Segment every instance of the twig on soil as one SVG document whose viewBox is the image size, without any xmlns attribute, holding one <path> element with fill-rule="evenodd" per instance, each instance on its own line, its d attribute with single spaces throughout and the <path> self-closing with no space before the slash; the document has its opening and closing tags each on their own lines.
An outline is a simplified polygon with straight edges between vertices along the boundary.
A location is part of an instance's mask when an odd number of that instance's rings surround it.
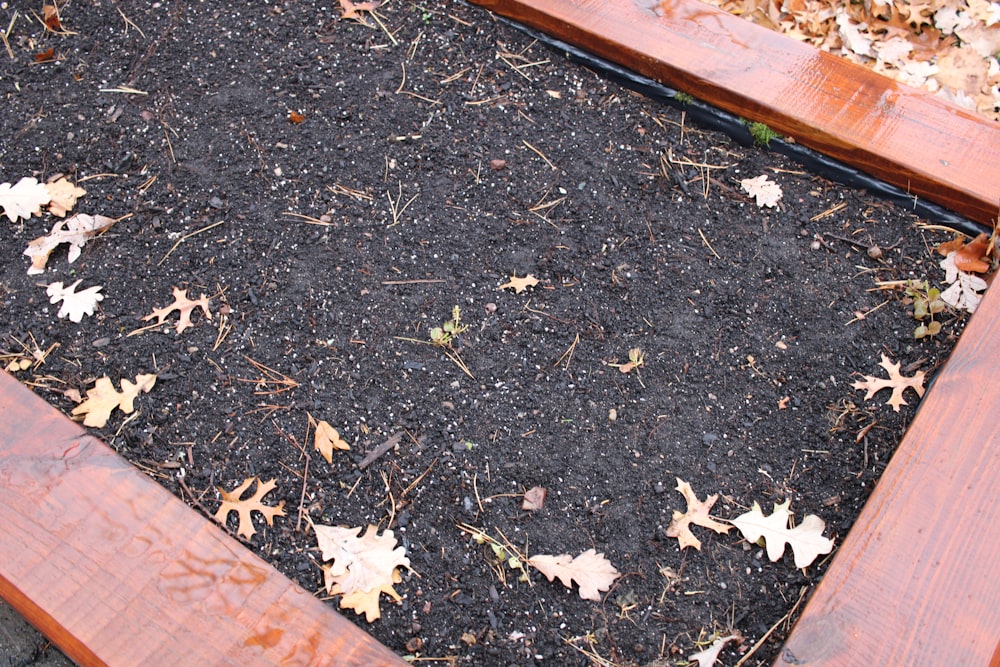
<svg viewBox="0 0 1000 667">
<path fill-rule="evenodd" d="M 389 191 L 385 192 L 390 205 L 392 219 L 392 223 L 387 227 L 393 227 L 399 224 L 402 215 L 410 204 L 417 199 L 418 195 L 414 195 L 404 204 L 400 206 L 402 199 L 402 191 L 401 182 L 398 182 L 398 196 L 394 201 Z"/>
<path fill-rule="evenodd" d="M 447 279 L 411 279 L 409 280 L 399 280 L 381 281 L 382 286 L 416 284 L 423 284 L 446 283 Z M 424 342 L 423 340 L 418 342 Z"/>
<path fill-rule="evenodd" d="M 376 447 L 367 454 L 358 465 L 359 470 L 363 470 L 374 462 L 380 457 L 397 446 L 400 442 L 404 434 L 402 430 L 392 435 L 384 442 Z"/>
<path fill-rule="evenodd" d="M 397 94 L 404 94 L 429 103 L 435 105 L 440 105 L 443 103 L 439 100 L 435 100 L 411 91 L 404 90 L 407 78 L 406 74 L 405 63 L 401 62 L 402 75 L 402 79 L 395 92 Z"/>
<path fill-rule="evenodd" d="M 890 300 L 886 300 L 881 303 L 868 311 L 862 312 L 859 311 L 855 312 L 855 316 L 853 319 L 846 323 L 845 327 L 846 326 L 851 324 L 865 319 L 869 315 L 873 313 L 887 304 Z"/>
<path fill-rule="evenodd" d="M 226 220 L 221 220 L 217 222 L 187 234 L 181 237 L 164 256 L 158 263 L 157 266 L 161 266 L 168 257 L 179 247 L 181 243 L 194 236 L 200 234 L 213 228 L 223 224 Z"/>
<path fill-rule="evenodd" d="M 18 16 L 18 11 L 15 11 L 7 28 L 0 35 L 10 59 L 15 61 L 15 57 L 9 43 L 9 36 L 13 28 L 15 22 Z"/>
<path fill-rule="evenodd" d="M 131 20 L 123 13 L 121 9 L 116 6 L 116 9 L 122 18 L 125 23 L 125 33 L 127 36 L 128 27 L 130 26 L 140 33 L 145 40 L 146 36 L 142 30 Z"/>
<path fill-rule="evenodd" d="M 564 369 L 568 371 L 576 348 L 580 340 L 580 336 L 578 332 L 573 341 L 569 347 L 559 358 L 553 365 L 554 367 L 558 367 L 565 361 Z"/>
<path fill-rule="evenodd" d="M 701 238 L 703 242 L 708 248 L 716 258 L 721 260 L 722 258 L 714 249 L 710 243 L 705 236 L 702 230 L 699 227 L 698 231 Z"/>
<path fill-rule="evenodd" d="M 347 187 L 337 183 L 332 186 L 326 186 L 326 189 L 336 194 L 343 194 L 351 197 L 359 201 L 372 201 L 374 197 L 366 192 Z"/>
<path fill-rule="evenodd" d="M 558 168 L 547 158 L 545 154 L 531 144 L 525 140 L 521 140 L 523 144 L 532 151 L 536 153 L 551 169 L 558 171 Z"/>
<path fill-rule="evenodd" d="M 305 459 L 305 463 L 304 470 L 302 474 L 302 487 L 300 497 L 300 501 L 295 529 L 296 533 L 301 531 L 301 524 L 304 511 L 304 502 L 311 457 L 304 447 L 298 443 L 294 437 L 284 432 L 277 423 L 272 420 L 272 424 L 279 434 L 291 443 L 301 454 Z M 306 436 L 305 440 L 308 441 L 309 425 L 313 423 L 313 418 L 309 415 L 309 422 L 307 425 Z"/>
<path fill-rule="evenodd" d="M 259 387 L 266 387 L 269 385 L 275 385 L 276 389 L 262 390 L 254 391 L 254 395 L 270 395 L 279 394 L 293 389 L 299 386 L 298 382 L 291 378 L 254 360 L 247 355 L 243 355 L 247 361 L 263 374 L 263 377 L 256 379 L 237 378 L 237 381 L 253 383 Z"/>
<path fill-rule="evenodd" d="M 741 667 L 748 662 L 753 655 L 779 626 L 791 618 L 805 598 L 808 587 L 802 586 L 799 597 L 793 608 L 774 624 L 735 665 L 734 667 Z"/>
<path fill-rule="evenodd" d="M 282 215 L 295 217 L 300 218 L 304 220 L 309 224 L 324 226 L 331 226 L 334 224 L 331 222 L 325 221 L 305 215 L 287 211 L 282 213 Z"/>
<path fill-rule="evenodd" d="M 810 222 L 815 222 L 823 219 L 827 217 L 831 216 L 842 209 L 847 207 L 847 202 L 840 202 L 832 207 L 810 218 Z"/>
</svg>

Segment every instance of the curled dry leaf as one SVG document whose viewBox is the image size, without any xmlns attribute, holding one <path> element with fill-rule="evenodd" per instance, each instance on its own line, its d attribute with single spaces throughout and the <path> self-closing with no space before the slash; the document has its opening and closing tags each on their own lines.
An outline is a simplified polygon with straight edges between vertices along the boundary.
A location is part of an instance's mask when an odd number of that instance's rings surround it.
<svg viewBox="0 0 1000 667">
<path fill-rule="evenodd" d="M 314 420 L 310 414 L 309 418 L 310 422 L 315 428 L 314 439 L 314 448 L 319 451 L 327 463 L 332 463 L 333 450 L 350 450 L 349 444 L 342 439 L 338 431 L 327 422 L 323 420 Z"/>
<path fill-rule="evenodd" d="M 27 219 L 34 215 L 40 215 L 42 207 L 50 202 L 50 195 L 48 190 L 33 177 L 24 177 L 13 186 L 9 183 L 0 183 L 0 207 L 11 222 L 17 222 L 21 219 Z"/>
<path fill-rule="evenodd" d="M 180 315 L 176 328 L 178 335 L 186 329 L 194 325 L 191 320 L 191 313 L 197 308 L 201 307 L 206 319 L 211 320 L 211 313 L 209 309 L 210 298 L 203 294 L 199 299 L 193 301 L 188 298 L 185 291 L 174 286 L 173 290 L 174 302 L 164 308 L 154 309 L 152 313 L 142 318 L 144 322 L 158 317 L 157 325 L 163 324 L 174 310 L 178 311 Z"/>
<path fill-rule="evenodd" d="M 371 12 L 376 9 L 382 4 L 382 0 L 376 0 L 360 2 L 353 2 L 350 0 L 339 0 L 343 13 L 340 19 L 352 19 L 361 20 L 361 16 L 358 12 L 365 11 Z"/>
<path fill-rule="evenodd" d="M 574 581 L 578 584 L 580 598 L 587 600 L 600 601 L 600 591 L 607 591 L 620 574 L 603 553 L 598 553 L 592 548 L 573 558 L 569 554 L 553 555 L 539 555 L 528 558 L 526 562 L 546 576 L 550 582 L 557 576 L 565 587 L 571 588 Z"/>
<path fill-rule="evenodd" d="M 75 323 L 81 322 L 84 315 L 93 315 L 98 302 L 102 301 L 104 297 L 100 292 L 102 286 L 95 286 L 76 292 L 76 288 L 82 281 L 82 279 L 65 288 L 62 282 L 55 282 L 48 285 L 46 291 L 50 298 L 50 303 L 54 304 L 62 300 L 62 304 L 57 315 L 60 319 L 67 317 Z"/>
<path fill-rule="evenodd" d="M 946 273 L 945 281 L 952 284 L 940 293 L 939 298 L 952 307 L 972 313 L 977 309 L 982 297 L 979 293 L 986 289 L 987 284 L 983 278 L 959 268 L 958 263 L 961 251 L 954 251 L 939 263 Z M 976 267 L 976 265 L 964 260 L 963 265 Z"/>
<path fill-rule="evenodd" d="M 57 221 L 48 235 L 37 238 L 30 242 L 23 254 L 31 258 L 32 264 L 27 273 L 31 275 L 43 273 L 50 255 L 53 250 L 62 243 L 69 243 L 68 260 L 71 264 L 81 255 L 83 245 L 93 237 L 109 228 L 115 223 L 114 219 L 99 215 L 93 216 L 82 214 L 77 214 L 68 219 Z"/>
<path fill-rule="evenodd" d="M 369 525 L 362 536 L 358 538 L 361 528 L 313 524 L 323 561 L 334 561 L 323 565 L 325 586 L 330 595 L 343 595 L 339 607 L 353 609 L 359 614 L 364 613 L 368 622 L 373 622 L 380 617 L 379 595 L 384 592 L 397 602 L 402 599 L 392 586 L 402 580 L 397 568 L 402 567 L 409 568 L 409 561 L 402 546 L 398 547 L 392 530 L 386 530 L 380 537 L 375 526 Z"/>
<path fill-rule="evenodd" d="M 678 477 L 676 489 L 683 495 L 687 503 L 687 510 L 684 514 L 674 509 L 672 520 L 666 531 L 668 537 L 677 538 L 681 549 L 692 547 L 701 550 L 701 541 L 689 530 L 692 523 L 710 529 L 721 534 L 728 533 L 730 526 L 721 523 L 711 518 L 709 513 L 718 499 L 718 494 L 711 495 L 703 502 L 699 501 L 690 484 Z"/>
<path fill-rule="evenodd" d="M 269 526 L 273 525 L 274 516 L 285 516 L 284 508 L 285 500 L 280 501 L 277 506 L 268 506 L 263 504 L 263 497 L 276 487 L 276 480 L 271 480 L 262 484 L 257 477 L 245 478 L 243 483 L 231 492 L 227 492 L 221 487 L 216 487 L 222 497 L 222 502 L 214 517 L 220 524 L 225 525 L 230 512 L 234 511 L 238 512 L 238 534 L 249 540 L 256 532 L 253 524 L 251 512 L 256 511 L 261 513 Z M 257 483 L 256 490 L 252 496 L 246 499 L 240 499 L 253 482 Z"/>
<path fill-rule="evenodd" d="M 947 257 L 954 252 L 954 265 L 955 269 L 969 273 L 987 273 L 990 269 L 990 263 L 984 259 L 990 254 L 989 236 L 983 233 L 965 244 L 964 237 L 959 236 L 952 240 L 941 244 L 936 249 L 942 256 Z"/>
<path fill-rule="evenodd" d="M 527 511 L 536 511 L 543 508 L 547 492 L 545 487 L 536 486 L 527 490 L 524 494 L 522 504 L 522 510 Z"/>
<path fill-rule="evenodd" d="M 509 281 L 499 286 L 497 290 L 510 289 L 514 289 L 516 294 L 520 294 L 528 288 L 537 285 L 539 281 L 533 274 L 529 274 L 524 277 L 519 278 L 515 275 L 512 275 Z"/>
<path fill-rule="evenodd" d="M 135 384 L 126 379 L 121 380 L 122 392 L 116 391 L 110 378 L 104 377 L 98 379 L 93 387 L 87 391 L 86 400 L 72 410 L 71 414 L 75 417 L 79 415 L 84 415 L 83 422 L 85 426 L 94 427 L 101 427 L 105 426 L 113 410 L 117 408 L 130 415 L 134 410 L 134 401 L 141 391 L 147 393 L 154 387 L 157 378 L 156 374 L 138 374 Z"/>
<path fill-rule="evenodd" d="M 768 176 L 765 174 L 754 178 L 742 179 L 740 182 L 743 190 L 756 199 L 756 204 L 760 207 L 776 207 L 783 194 L 780 186 L 776 183 L 768 180 Z"/>
<path fill-rule="evenodd" d="M 863 389 L 867 391 L 864 400 L 869 400 L 879 391 L 886 388 L 892 388 L 892 393 L 887 403 L 893 407 L 894 411 L 898 412 L 902 405 L 909 405 L 902 396 L 906 388 L 910 388 L 917 393 L 918 397 L 922 397 L 924 393 L 924 371 L 919 371 L 909 378 L 902 376 L 900 372 L 900 363 L 892 363 L 886 355 L 882 353 L 882 360 L 879 364 L 890 374 L 888 379 L 864 376 L 864 381 L 856 381 L 851 385 L 856 389 Z"/>
<path fill-rule="evenodd" d="M 823 537 L 825 522 L 816 515 L 807 515 L 797 527 L 789 528 L 791 513 L 788 509 L 791 500 L 787 500 L 781 504 L 774 504 L 774 512 L 768 517 L 764 516 L 758 503 L 754 502 L 752 509 L 731 521 L 750 543 L 756 543 L 763 537 L 768 557 L 774 563 L 783 556 L 786 543 L 791 546 L 796 567 L 801 569 L 808 566 L 820 555 L 830 553 L 833 547 L 833 540 Z"/>
<path fill-rule="evenodd" d="M 75 185 L 63 176 L 44 185 L 49 194 L 50 198 L 48 205 L 48 212 L 58 217 L 64 217 L 74 206 L 78 198 L 86 194 L 86 190 Z"/>
<path fill-rule="evenodd" d="M 699 667 L 713 667 L 718 660 L 721 652 L 726 645 L 731 641 L 735 641 L 741 644 L 744 640 L 741 634 L 733 634 L 723 637 L 717 638 L 709 647 L 704 650 L 689 656 L 688 660 L 692 662 L 697 662 Z"/>
</svg>

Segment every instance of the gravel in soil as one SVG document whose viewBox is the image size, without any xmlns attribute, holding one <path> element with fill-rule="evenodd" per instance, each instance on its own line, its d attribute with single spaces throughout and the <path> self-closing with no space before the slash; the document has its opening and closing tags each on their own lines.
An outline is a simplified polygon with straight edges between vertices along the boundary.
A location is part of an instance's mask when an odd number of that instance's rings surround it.
<svg viewBox="0 0 1000 667">
<path fill-rule="evenodd" d="M 267 500 L 289 510 L 244 543 L 307 589 L 324 596 L 315 537 L 306 522 L 392 529 L 410 557 L 395 604 L 383 596 L 381 620 L 361 626 L 396 652 L 472 665 L 667 664 L 684 658 L 715 632 L 739 631 L 746 641 L 721 655 L 728 665 L 769 633 L 749 664 L 768 664 L 829 559 L 797 571 L 789 556 L 772 564 L 761 547 L 695 527 L 703 548 L 682 550 L 664 533 L 674 511 L 686 509 L 675 478 L 690 482 L 698 495 L 721 494 L 712 514 L 723 519 L 789 499 L 797 518 L 817 513 L 838 543 L 846 535 L 914 413 L 915 394 L 899 413 L 851 388 L 859 373 L 878 376 L 881 355 L 932 374 L 946 356 L 962 322 L 948 314 L 944 334 L 919 342 L 899 292 L 874 290 L 875 282 L 942 276 L 930 249 L 949 234 L 928 230 L 906 211 L 817 177 L 767 151 L 689 126 L 684 115 L 607 81 L 473 7 L 440 1 L 389 4 L 363 21 L 342 20 L 334 3 L 297 0 L 221 8 L 214 3 L 77 0 L 61 6 L 62 35 L 48 32 L 17 2 L 0 9 L 12 53 L 1 59 L 0 182 L 66 173 L 88 191 L 75 210 L 122 219 L 70 264 L 63 248 L 55 250 L 43 275 L 27 276 L 26 244 L 51 229 L 52 216 L 1 224 L 0 304 L 7 355 L 55 346 L 44 362 L 16 376 L 67 413 L 76 405 L 62 392 L 155 371 L 159 380 L 130 417 L 117 413 L 96 434 L 174 493 L 207 512 L 247 477 L 278 480 Z M 533 555 L 602 551 L 623 574 L 597 603 L 536 574 L 526 583 L 458 525 L 472 525 Z M 106 295 L 95 315 L 76 323 L 57 318 L 43 285 L 79 279 Z M 180 335 L 171 324 L 150 327 L 140 318 L 171 302 L 174 287 L 211 296 L 212 320 L 197 312 Z M 326 463 L 306 439 L 309 415 L 330 422 L 352 446 Z M 739 182 L 765 173 L 784 190 L 778 208 L 758 208 Z M 445 348 L 428 343 L 457 307 L 466 326 Z M 542 510 L 522 511 L 522 493 L 535 485 L 548 489 Z M 360 470 L 364 456 L 399 432 L 400 443 Z M 520 293 L 498 286 L 529 273 L 540 282 Z M 642 350 L 642 365 L 623 372 L 632 349 Z"/>
</svg>

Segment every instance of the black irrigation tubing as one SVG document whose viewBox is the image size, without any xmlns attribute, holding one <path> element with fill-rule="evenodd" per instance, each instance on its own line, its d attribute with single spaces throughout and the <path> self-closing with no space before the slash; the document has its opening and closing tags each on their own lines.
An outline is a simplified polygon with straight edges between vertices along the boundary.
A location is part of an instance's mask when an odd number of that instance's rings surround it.
<svg viewBox="0 0 1000 667">
<path fill-rule="evenodd" d="M 580 63 L 601 75 L 649 97 L 683 111 L 698 124 L 708 129 L 723 132 L 742 145 L 749 146 L 755 143 L 745 120 L 687 95 L 682 95 L 683 101 L 678 99 L 678 91 L 539 31 L 504 17 L 496 16 L 501 22 L 522 31 L 550 48 L 563 52 L 570 60 Z M 816 174 L 847 186 L 863 188 L 906 209 L 936 224 L 943 225 L 973 237 L 981 233 L 991 234 L 991 228 L 968 219 L 932 202 L 920 199 L 901 189 L 806 147 L 776 138 L 769 141 L 766 148 L 788 157 Z"/>
</svg>

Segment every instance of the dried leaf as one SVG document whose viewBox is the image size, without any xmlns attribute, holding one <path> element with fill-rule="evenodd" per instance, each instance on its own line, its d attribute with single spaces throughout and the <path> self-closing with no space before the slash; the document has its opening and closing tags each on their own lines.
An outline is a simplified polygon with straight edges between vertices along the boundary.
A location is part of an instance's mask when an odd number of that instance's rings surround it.
<svg viewBox="0 0 1000 667">
<path fill-rule="evenodd" d="M 116 391 L 111 380 L 106 376 L 98 379 L 92 388 L 87 391 L 86 400 L 73 409 L 71 413 L 74 417 L 78 415 L 85 415 L 83 422 L 85 426 L 94 427 L 101 427 L 105 426 L 113 410 L 118 408 L 128 415 L 134 412 L 134 401 L 140 392 L 148 393 L 155 384 L 157 376 L 153 374 L 138 374 L 134 384 L 126 379 L 121 380 L 122 392 Z"/>
<path fill-rule="evenodd" d="M 293 110 L 289 111 L 288 119 L 291 123 L 296 124 L 300 124 L 305 120 L 306 116 L 303 114 Z"/>
<path fill-rule="evenodd" d="M 243 483 L 231 492 L 227 492 L 221 487 L 216 487 L 222 497 L 222 502 L 214 517 L 220 524 L 225 525 L 230 512 L 234 511 L 238 512 L 238 534 L 248 540 L 252 538 L 256 531 L 253 524 L 251 511 L 257 511 L 261 513 L 269 526 L 273 525 L 274 516 L 285 516 L 284 508 L 285 500 L 280 501 L 277 506 L 268 506 L 263 504 L 263 497 L 277 486 L 274 479 L 262 484 L 257 477 L 245 478 Z M 252 496 L 246 499 L 240 499 L 253 482 L 257 483 L 256 490 Z"/>
<path fill-rule="evenodd" d="M 533 274 L 529 274 L 524 277 L 519 278 L 515 275 L 512 275 L 509 281 L 499 286 L 497 290 L 509 289 L 511 288 L 515 290 L 515 293 L 520 294 L 528 288 L 537 285 L 539 281 Z"/>
<path fill-rule="evenodd" d="M 758 207 L 776 207 L 778 202 L 782 196 L 782 191 L 780 186 L 776 183 L 768 180 L 768 176 L 766 174 L 753 178 L 744 179 L 740 181 L 741 185 L 745 192 L 755 198 Z"/>
<path fill-rule="evenodd" d="M 50 194 L 46 187 L 38 182 L 35 178 L 25 177 L 12 186 L 9 182 L 0 184 L 0 207 L 11 222 L 17 222 L 21 219 L 27 219 L 34 215 L 41 215 L 41 208 L 50 202 Z"/>
<path fill-rule="evenodd" d="M 72 264 L 81 254 L 83 245 L 93 237 L 109 228 L 115 223 L 114 219 L 99 215 L 93 216 L 82 214 L 78 214 L 68 219 L 57 221 L 48 235 L 37 238 L 30 242 L 23 254 L 31 258 L 32 264 L 27 271 L 28 275 L 43 273 L 50 254 L 59 244 L 69 243 L 68 260 Z"/>
<path fill-rule="evenodd" d="M 55 51 L 53 47 L 51 47 L 46 50 L 41 52 L 35 53 L 33 57 L 36 63 L 44 63 L 51 62 L 55 60 Z"/>
<path fill-rule="evenodd" d="M 982 233 L 968 243 L 963 245 L 959 242 L 959 247 L 953 249 L 955 253 L 954 260 L 954 267 L 959 271 L 970 273 L 987 273 L 990 269 L 990 263 L 984 260 L 990 252 L 989 238 L 986 233 Z M 950 253 L 945 251 L 943 254 L 946 258 Z M 940 246 L 937 251 L 941 252 Z"/>
<path fill-rule="evenodd" d="M 546 488 L 539 486 L 535 486 L 525 492 L 522 501 L 522 510 L 527 511 L 536 511 L 543 508 L 547 492 Z"/>
<path fill-rule="evenodd" d="M 176 331 L 179 335 L 187 328 L 193 326 L 191 319 L 191 313 L 197 308 L 201 307 L 206 319 L 211 320 L 211 313 L 209 309 L 210 298 L 203 294 L 199 299 L 193 301 L 188 298 L 185 291 L 174 286 L 173 290 L 174 302 L 163 308 L 153 309 L 152 313 L 142 318 L 144 322 L 158 317 L 157 325 L 164 323 L 173 311 L 177 310 L 180 314 L 176 327 Z"/>
<path fill-rule="evenodd" d="M 313 524 L 323 561 L 334 561 L 323 565 L 325 587 L 331 595 L 343 595 L 339 607 L 352 609 L 359 614 L 364 613 L 368 622 L 373 622 L 380 617 L 379 594 L 384 592 L 396 601 L 402 600 L 392 585 L 402 581 L 397 568 L 410 566 L 403 546 L 398 547 L 392 530 L 386 530 L 380 537 L 375 526 L 369 525 L 362 536 L 357 536 L 363 528 L 318 525 Z"/>
<path fill-rule="evenodd" d="M 743 639 L 742 635 L 737 634 L 734 634 L 723 637 L 717 638 L 709 647 L 704 650 L 689 656 L 688 660 L 692 662 L 697 662 L 699 667 L 713 667 L 718 660 L 721 652 L 727 643 L 734 641 L 742 643 Z"/>
<path fill-rule="evenodd" d="M 53 32 L 57 32 L 62 30 L 61 22 L 58 9 L 55 5 L 43 5 L 43 20 L 46 27 Z"/>
<path fill-rule="evenodd" d="M 748 542 L 756 543 L 763 537 L 768 557 L 774 563 L 783 556 L 786 543 L 791 546 L 794 556 L 794 561 L 797 568 L 808 567 L 819 555 L 830 553 L 834 544 L 833 540 L 821 536 L 826 526 L 824 521 L 815 515 L 807 515 L 799 525 L 793 528 L 789 528 L 792 513 L 788 510 L 790 499 L 781 504 L 774 504 L 774 512 L 768 517 L 764 516 L 758 503 L 754 502 L 752 509 L 731 521 L 740 531 Z"/>
<path fill-rule="evenodd" d="M 534 556 L 527 559 L 527 563 L 541 572 L 550 582 L 557 576 L 565 587 L 571 588 L 574 581 L 578 584 L 580 598 L 587 600 L 600 601 L 600 591 L 607 591 L 620 574 L 602 553 L 598 553 L 593 549 L 589 549 L 574 558 L 567 554 Z"/>
<path fill-rule="evenodd" d="M 678 477 L 676 489 L 683 495 L 687 503 L 687 510 L 684 514 L 674 509 L 672 520 L 666 531 L 668 537 L 677 538 L 681 549 L 692 547 L 701 550 L 701 543 L 690 530 L 690 525 L 693 524 L 708 528 L 720 534 L 728 533 L 730 526 L 721 523 L 711 518 L 709 512 L 718 499 L 718 494 L 711 495 L 703 502 L 699 501 L 690 484 Z"/>
<path fill-rule="evenodd" d="M 77 186 L 63 177 L 45 184 L 45 187 L 50 197 L 48 205 L 48 212 L 58 217 L 64 217 L 74 206 L 78 198 L 86 194 L 86 190 Z"/>
<path fill-rule="evenodd" d="M 65 288 L 62 282 L 55 282 L 48 285 L 46 291 L 50 298 L 50 303 L 54 304 L 62 300 L 62 304 L 57 315 L 60 318 L 68 317 L 71 321 L 77 323 L 81 322 L 84 315 L 93 315 L 98 302 L 103 301 L 104 297 L 100 292 L 102 286 L 93 286 L 79 292 L 75 291 L 76 287 L 81 283 L 82 279 Z"/>
<path fill-rule="evenodd" d="M 971 313 L 975 312 L 982 298 L 979 293 L 986 289 L 987 283 L 979 276 L 960 270 L 957 266 L 957 260 L 959 256 L 959 250 L 950 254 L 939 263 L 946 272 L 946 282 L 952 283 L 949 287 L 940 293 L 939 298 L 946 303 L 955 308 L 967 311 Z"/>
<path fill-rule="evenodd" d="M 333 450 L 350 450 L 349 444 L 342 439 L 338 431 L 327 422 L 322 420 L 314 420 L 310 414 L 309 418 L 310 422 L 315 428 L 314 439 L 314 448 L 319 451 L 327 463 L 332 463 Z"/>
<path fill-rule="evenodd" d="M 372 11 L 376 9 L 382 4 L 381 0 L 377 0 L 362 2 L 353 2 L 350 0 L 339 0 L 341 7 L 344 12 L 341 16 L 341 19 L 356 19 L 360 20 L 361 16 L 358 12 L 365 11 Z"/>
<path fill-rule="evenodd" d="M 879 391 L 886 388 L 892 388 L 892 394 L 886 404 L 892 405 L 894 410 L 898 412 L 902 405 L 908 405 L 903 396 L 905 389 L 909 387 L 917 393 L 918 397 L 922 397 L 924 393 L 924 371 L 918 371 L 912 377 L 906 378 L 899 373 L 900 363 L 893 364 L 886 355 L 882 353 L 882 360 L 879 365 L 883 367 L 889 374 L 889 379 L 883 379 L 872 376 L 863 376 L 866 380 L 854 382 L 852 386 L 856 389 L 863 389 L 867 391 L 864 400 L 869 400 Z"/>
</svg>

